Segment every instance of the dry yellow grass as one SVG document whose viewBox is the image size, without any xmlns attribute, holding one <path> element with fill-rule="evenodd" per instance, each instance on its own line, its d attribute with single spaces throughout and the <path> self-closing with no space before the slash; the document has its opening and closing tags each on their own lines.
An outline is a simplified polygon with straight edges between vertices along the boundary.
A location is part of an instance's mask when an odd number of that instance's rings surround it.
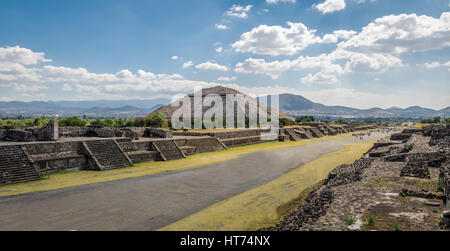
<svg viewBox="0 0 450 251">
<path fill-rule="evenodd" d="M 47 175 L 44 179 L 30 182 L 7 185 L 0 186 L 0 197 L 30 193 L 47 191 L 92 184 L 112 181 L 133 178 L 158 174 L 166 172 L 178 171 L 228 161 L 236 158 L 240 155 L 258 151 L 262 151 L 276 149 L 285 148 L 313 143 L 315 141 L 302 141 L 298 142 L 274 142 L 233 148 L 219 152 L 206 153 L 194 155 L 184 159 L 165 162 L 150 162 L 137 164 L 133 167 L 100 172 L 88 171 L 82 171 L 62 173 Z"/>
<path fill-rule="evenodd" d="M 234 230 L 232 231 L 254 230 L 272 225 L 278 222 L 284 216 L 279 214 L 279 208 L 298 198 L 302 191 L 309 188 L 324 179 L 328 174 L 332 170 L 339 165 L 352 163 L 359 158 L 372 147 L 375 142 L 375 141 L 347 145 L 345 149 L 322 157 L 306 164 L 288 173 L 273 181 L 218 203 L 188 217 L 165 227 L 159 230 L 166 231 L 176 230 L 183 231 L 221 231 Z"/>
</svg>

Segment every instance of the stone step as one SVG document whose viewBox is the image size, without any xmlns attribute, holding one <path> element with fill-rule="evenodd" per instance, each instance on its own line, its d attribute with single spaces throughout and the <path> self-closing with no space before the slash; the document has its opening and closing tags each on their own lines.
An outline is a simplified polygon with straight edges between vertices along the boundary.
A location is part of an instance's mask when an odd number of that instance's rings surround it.
<svg viewBox="0 0 450 251">
<path fill-rule="evenodd" d="M 118 145 L 114 140 L 103 140 L 99 141 L 88 141 L 84 143 L 91 155 L 90 157 L 95 159 L 100 166 L 98 168 L 101 170 L 108 170 L 120 168 L 129 167 L 133 165 L 133 164 L 123 152 Z"/>
<path fill-rule="evenodd" d="M 152 146 L 155 148 L 154 150 L 158 151 L 162 160 L 173 160 L 185 158 L 184 154 L 176 144 L 173 140 L 160 140 L 152 142 Z"/>
<path fill-rule="evenodd" d="M 35 180 L 41 178 L 41 174 L 34 166 L 20 146 L 4 146 L 0 148 L 0 184 L 7 184 Z"/>
</svg>

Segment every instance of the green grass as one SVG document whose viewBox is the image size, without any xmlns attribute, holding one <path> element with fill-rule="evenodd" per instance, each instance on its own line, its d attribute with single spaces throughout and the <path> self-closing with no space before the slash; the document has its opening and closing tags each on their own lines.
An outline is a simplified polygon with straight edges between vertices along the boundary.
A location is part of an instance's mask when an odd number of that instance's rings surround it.
<svg viewBox="0 0 450 251">
<path fill-rule="evenodd" d="M 369 215 L 368 219 L 367 217 L 366 223 L 367 227 L 371 228 L 375 227 L 377 220 L 376 216 L 372 215 Z"/>
<path fill-rule="evenodd" d="M 342 220 L 343 220 L 343 221 L 347 226 L 351 226 L 351 225 L 355 224 L 355 220 L 354 217 L 350 216 L 346 215 L 348 216 L 344 216 Z"/>
</svg>

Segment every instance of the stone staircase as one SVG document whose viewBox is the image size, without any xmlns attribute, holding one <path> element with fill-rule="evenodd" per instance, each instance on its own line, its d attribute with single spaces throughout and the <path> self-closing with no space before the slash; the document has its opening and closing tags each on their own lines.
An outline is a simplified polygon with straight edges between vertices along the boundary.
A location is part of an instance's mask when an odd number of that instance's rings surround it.
<svg viewBox="0 0 450 251">
<path fill-rule="evenodd" d="M 182 146 L 181 148 L 180 146 L 180 150 L 184 153 L 185 156 L 192 155 L 196 153 L 196 147 L 186 146 Z"/>
<path fill-rule="evenodd" d="M 301 141 L 302 139 L 301 135 L 298 134 L 294 128 L 286 128 L 285 130 L 284 128 L 285 134 L 289 136 L 291 141 Z"/>
<path fill-rule="evenodd" d="M 21 146 L 2 146 L 0 149 L 0 184 L 6 184 L 22 182 L 30 181 L 35 180 L 42 178 L 42 175 L 38 169 L 31 160 L 30 160 L 25 151 Z"/>
<path fill-rule="evenodd" d="M 95 141 L 89 141 L 83 142 L 83 144 L 91 161 L 94 163 L 95 168 L 102 171 L 128 167 L 133 166 L 133 162 L 131 160 L 123 151 L 120 147 L 115 140 L 97 140 Z"/>
<path fill-rule="evenodd" d="M 321 138 L 325 136 L 317 129 L 315 128 L 309 128 L 311 133 L 313 137 L 317 138 Z"/>
<path fill-rule="evenodd" d="M 337 130 L 331 127 L 326 124 L 323 124 L 323 127 L 328 131 L 328 135 L 333 135 L 333 136 L 338 134 Z"/>
<path fill-rule="evenodd" d="M 152 148 L 159 153 L 161 160 L 166 161 L 180 159 L 185 158 L 185 155 L 175 142 L 174 140 L 158 140 L 153 142 L 152 143 Z"/>
</svg>

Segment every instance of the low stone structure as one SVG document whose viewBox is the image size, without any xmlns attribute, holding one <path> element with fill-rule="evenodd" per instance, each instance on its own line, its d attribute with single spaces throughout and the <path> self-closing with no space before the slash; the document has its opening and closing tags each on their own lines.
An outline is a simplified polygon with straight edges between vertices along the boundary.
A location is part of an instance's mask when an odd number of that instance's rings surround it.
<svg viewBox="0 0 450 251">
<path fill-rule="evenodd" d="M 33 140 L 33 136 L 32 132 L 22 130 L 14 129 L 7 129 L 5 133 L 4 140 L 8 141 L 17 142 L 32 142 Z"/>
<path fill-rule="evenodd" d="M 173 134 L 170 130 L 157 128 L 146 128 L 144 135 L 147 137 L 151 137 L 168 138 L 173 138 Z"/>
<path fill-rule="evenodd" d="M 409 139 L 412 135 L 412 133 L 394 133 L 396 134 L 392 134 L 390 140 L 405 140 Z"/>
<path fill-rule="evenodd" d="M 351 165 L 343 165 L 338 167 L 329 174 L 326 180 L 310 193 L 305 202 L 299 206 L 276 225 L 262 230 L 277 231 L 287 231 L 368 230 L 431 230 L 450 229 L 450 213 L 448 209 L 450 196 L 450 166 L 448 158 L 449 154 L 445 141 L 446 133 L 441 132 L 436 128 L 427 128 L 423 130 L 407 130 L 414 135 L 408 139 L 400 141 L 392 141 L 382 140 L 377 144 L 362 158 Z M 407 173 L 410 178 L 401 177 Z M 430 132 L 428 136 L 424 136 L 426 131 Z M 441 143 L 434 145 L 435 140 Z M 431 178 L 426 181 L 422 178 Z"/>
<path fill-rule="evenodd" d="M 112 128 L 92 126 L 86 127 L 58 127 L 58 123 L 50 123 L 44 128 L 32 128 L 24 130 L 4 129 L 0 132 L 3 140 L 14 141 L 19 143 L 4 145 L 5 149 L 22 147 L 40 175 L 65 171 L 88 170 L 96 170 L 100 171 L 133 166 L 134 163 L 150 161 L 164 161 L 184 158 L 188 155 L 200 153 L 225 150 L 229 147 L 248 145 L 283 140 L 293 140 L 297 141 L 317 137 L 323 137 L 322 133 L 316 128 L 292 127 L 280 129 L 279 134 L 273 134 L 271 128 L 240 129 L 232 130 L 207 130 L 196 132 L 184 131 L 174 132 L 166 129 L 138 127 L 128 128 Z M 339 130 L 322 124 L 321 128 L 329 133 L 334 134 L 352 130 L 350 127 L 344 130 Z M 6 164 L 0 162 L 0 169 Z"/>
</svg>

